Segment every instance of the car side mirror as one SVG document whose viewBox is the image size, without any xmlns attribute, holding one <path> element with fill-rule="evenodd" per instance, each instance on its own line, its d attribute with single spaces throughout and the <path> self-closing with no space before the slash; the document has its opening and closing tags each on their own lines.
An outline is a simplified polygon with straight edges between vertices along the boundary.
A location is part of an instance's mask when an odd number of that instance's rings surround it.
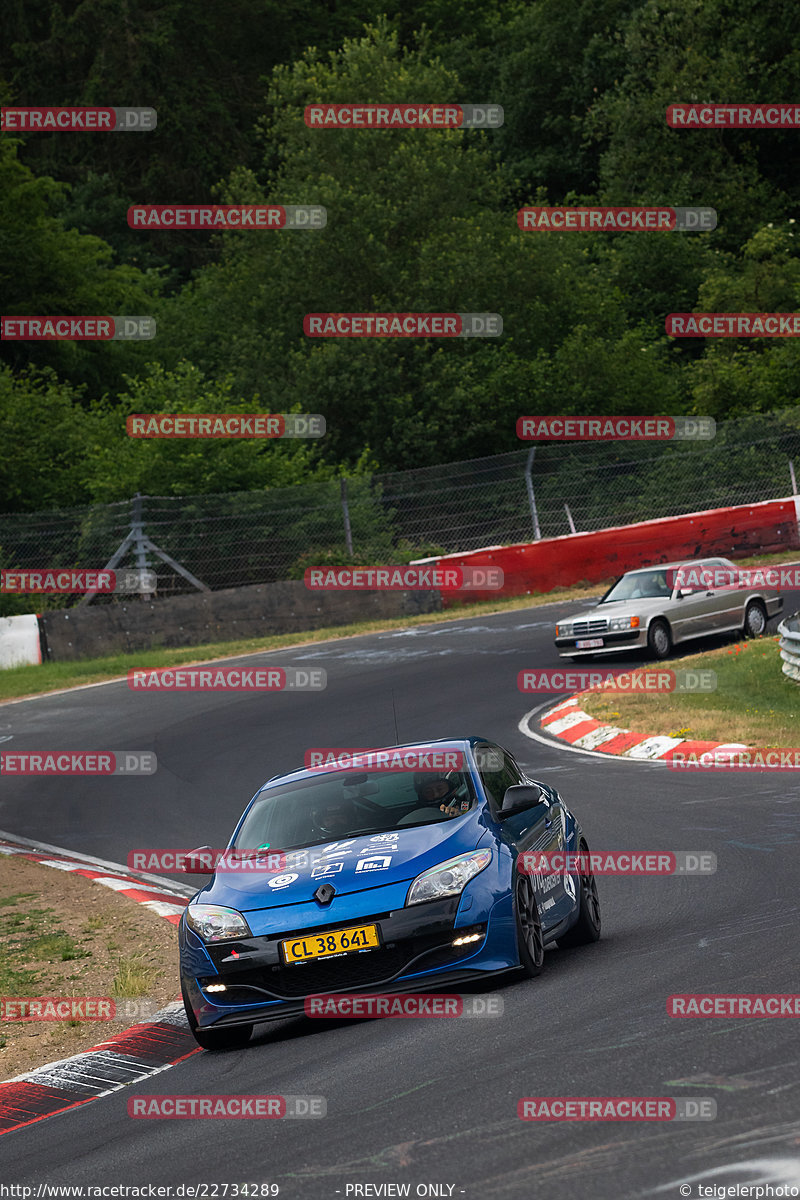
<svg viewBox="0 0 800 1200">
<path fill-rule="evenodd" d="M 213 874 L 219 855 L 209 846 L 202 846 L 189 851 L 183 858 L 183 872 L 187 874 L 198 875 Z"/>
<path fill-rule="evenodd" d="M 549 807 L 550 803 L 541 788 L 534 784 L 521 784 L 511 786 L 506 790 L 498 816 L 502 820 L 543 803 Z"/>
<path fill-rule="evenodd" d="M 682 599 L 693 594 L 695 589 L 689 588 L 679 588 L 677 592 L 676 599 Z"/>
</svg>

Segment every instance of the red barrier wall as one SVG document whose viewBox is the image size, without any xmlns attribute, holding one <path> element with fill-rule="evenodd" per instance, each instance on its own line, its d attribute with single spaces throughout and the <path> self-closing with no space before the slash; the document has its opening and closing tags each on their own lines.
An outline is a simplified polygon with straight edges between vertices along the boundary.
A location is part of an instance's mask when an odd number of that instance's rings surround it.
<svg viewBox="0 0 800 1200">
<path fill-rule="evenodd" d="M 800 548 L 800 498 L 790 497 L 751 505 L 723 508 L 515 545 L 490 548 L 428 560 L 446 564 L 502 567 L 505 581 L 503 591 L 472 591 L 459 600 L 489 600 L 498 596 L 543 592 L 585 581 L 593 583 L 621 575 L 634 567 L 654 565 L 678 559 L 717 555 L 730 558 Z M 457 602 L 452 594 L 442 593 L 443 606 L 448 607 Z"/>
</svg>

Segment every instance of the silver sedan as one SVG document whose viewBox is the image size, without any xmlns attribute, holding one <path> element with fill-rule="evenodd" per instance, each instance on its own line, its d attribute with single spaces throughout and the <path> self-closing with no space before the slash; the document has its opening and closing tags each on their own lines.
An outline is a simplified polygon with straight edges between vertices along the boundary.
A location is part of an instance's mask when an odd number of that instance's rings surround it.
<svg viewBox="0 0 800 1200">
<path fill-rule="evenodd" d="M 665 659 L 674 644 L 710 634 L 737 632 L 747 637 L 757 637 L 765 631 L 767 621 L 783 609 L 783 597 L 774 589 L 764 587 L 748 588 L 725 582 L 737 578 L 738 570 L 734 563 L 721 557 L 698 560 L 684 560 L 626 572 L 605 594 L 592 612 L 570 615 L 555 626 L 555 645 L 561 657 L 575 659 L 632 650 L 644 651 L 654 659 Z"/>
</svg>

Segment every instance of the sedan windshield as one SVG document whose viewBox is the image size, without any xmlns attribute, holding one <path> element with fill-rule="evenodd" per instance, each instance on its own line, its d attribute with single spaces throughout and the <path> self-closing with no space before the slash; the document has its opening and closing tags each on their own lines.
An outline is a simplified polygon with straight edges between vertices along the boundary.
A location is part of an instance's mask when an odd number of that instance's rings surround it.
<svg viewBox="0 0 800 1200">
<path fill-rule="evenodd" d="M 669 597 L 672 590 L 667 578 L 667 572 L 663 569 L 655 570 L 630 572 L 619 579 L 601 599 L 600 604 L 644 598 Z"/>
<path fill-rule="evenodd" d="M 258 794 L 235 840 L 234 847 L 243 851 L 264 848 L 280 851 L 354 837 L 450 820 L 470 810 L 477 801 L 469 773 L 455 771 L 438 773 L 402 771 L 336 772 L 264 789 Z"/>
</svg>

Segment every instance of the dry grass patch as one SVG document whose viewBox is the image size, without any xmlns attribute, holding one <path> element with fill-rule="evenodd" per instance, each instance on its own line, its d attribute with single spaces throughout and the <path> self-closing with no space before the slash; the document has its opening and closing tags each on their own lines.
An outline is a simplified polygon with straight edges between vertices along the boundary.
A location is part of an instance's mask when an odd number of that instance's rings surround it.
<svg viewBox="0 0 800 1200">
<path fill-rule="evenodd" d="M 177 936 L 175 926 L 133 901 L 83 877 L 37 864 L 16 855 L 0 855 L 0 997 L 107 997 L 145 1001 L 142 1007 L 155 1012 L 179 994 Z M 76 1054 L 125 1029 L 133 1021 L 124 1015 L 112 1021 L 52 1021 L 20 1022 L 3 1020 L 0 1024 L 0 1081 L 25 1072 L 50 1061 Z M 133 1014 L 133 1006 L 121 1004 L 122 1011 Z"/>
</svg>

